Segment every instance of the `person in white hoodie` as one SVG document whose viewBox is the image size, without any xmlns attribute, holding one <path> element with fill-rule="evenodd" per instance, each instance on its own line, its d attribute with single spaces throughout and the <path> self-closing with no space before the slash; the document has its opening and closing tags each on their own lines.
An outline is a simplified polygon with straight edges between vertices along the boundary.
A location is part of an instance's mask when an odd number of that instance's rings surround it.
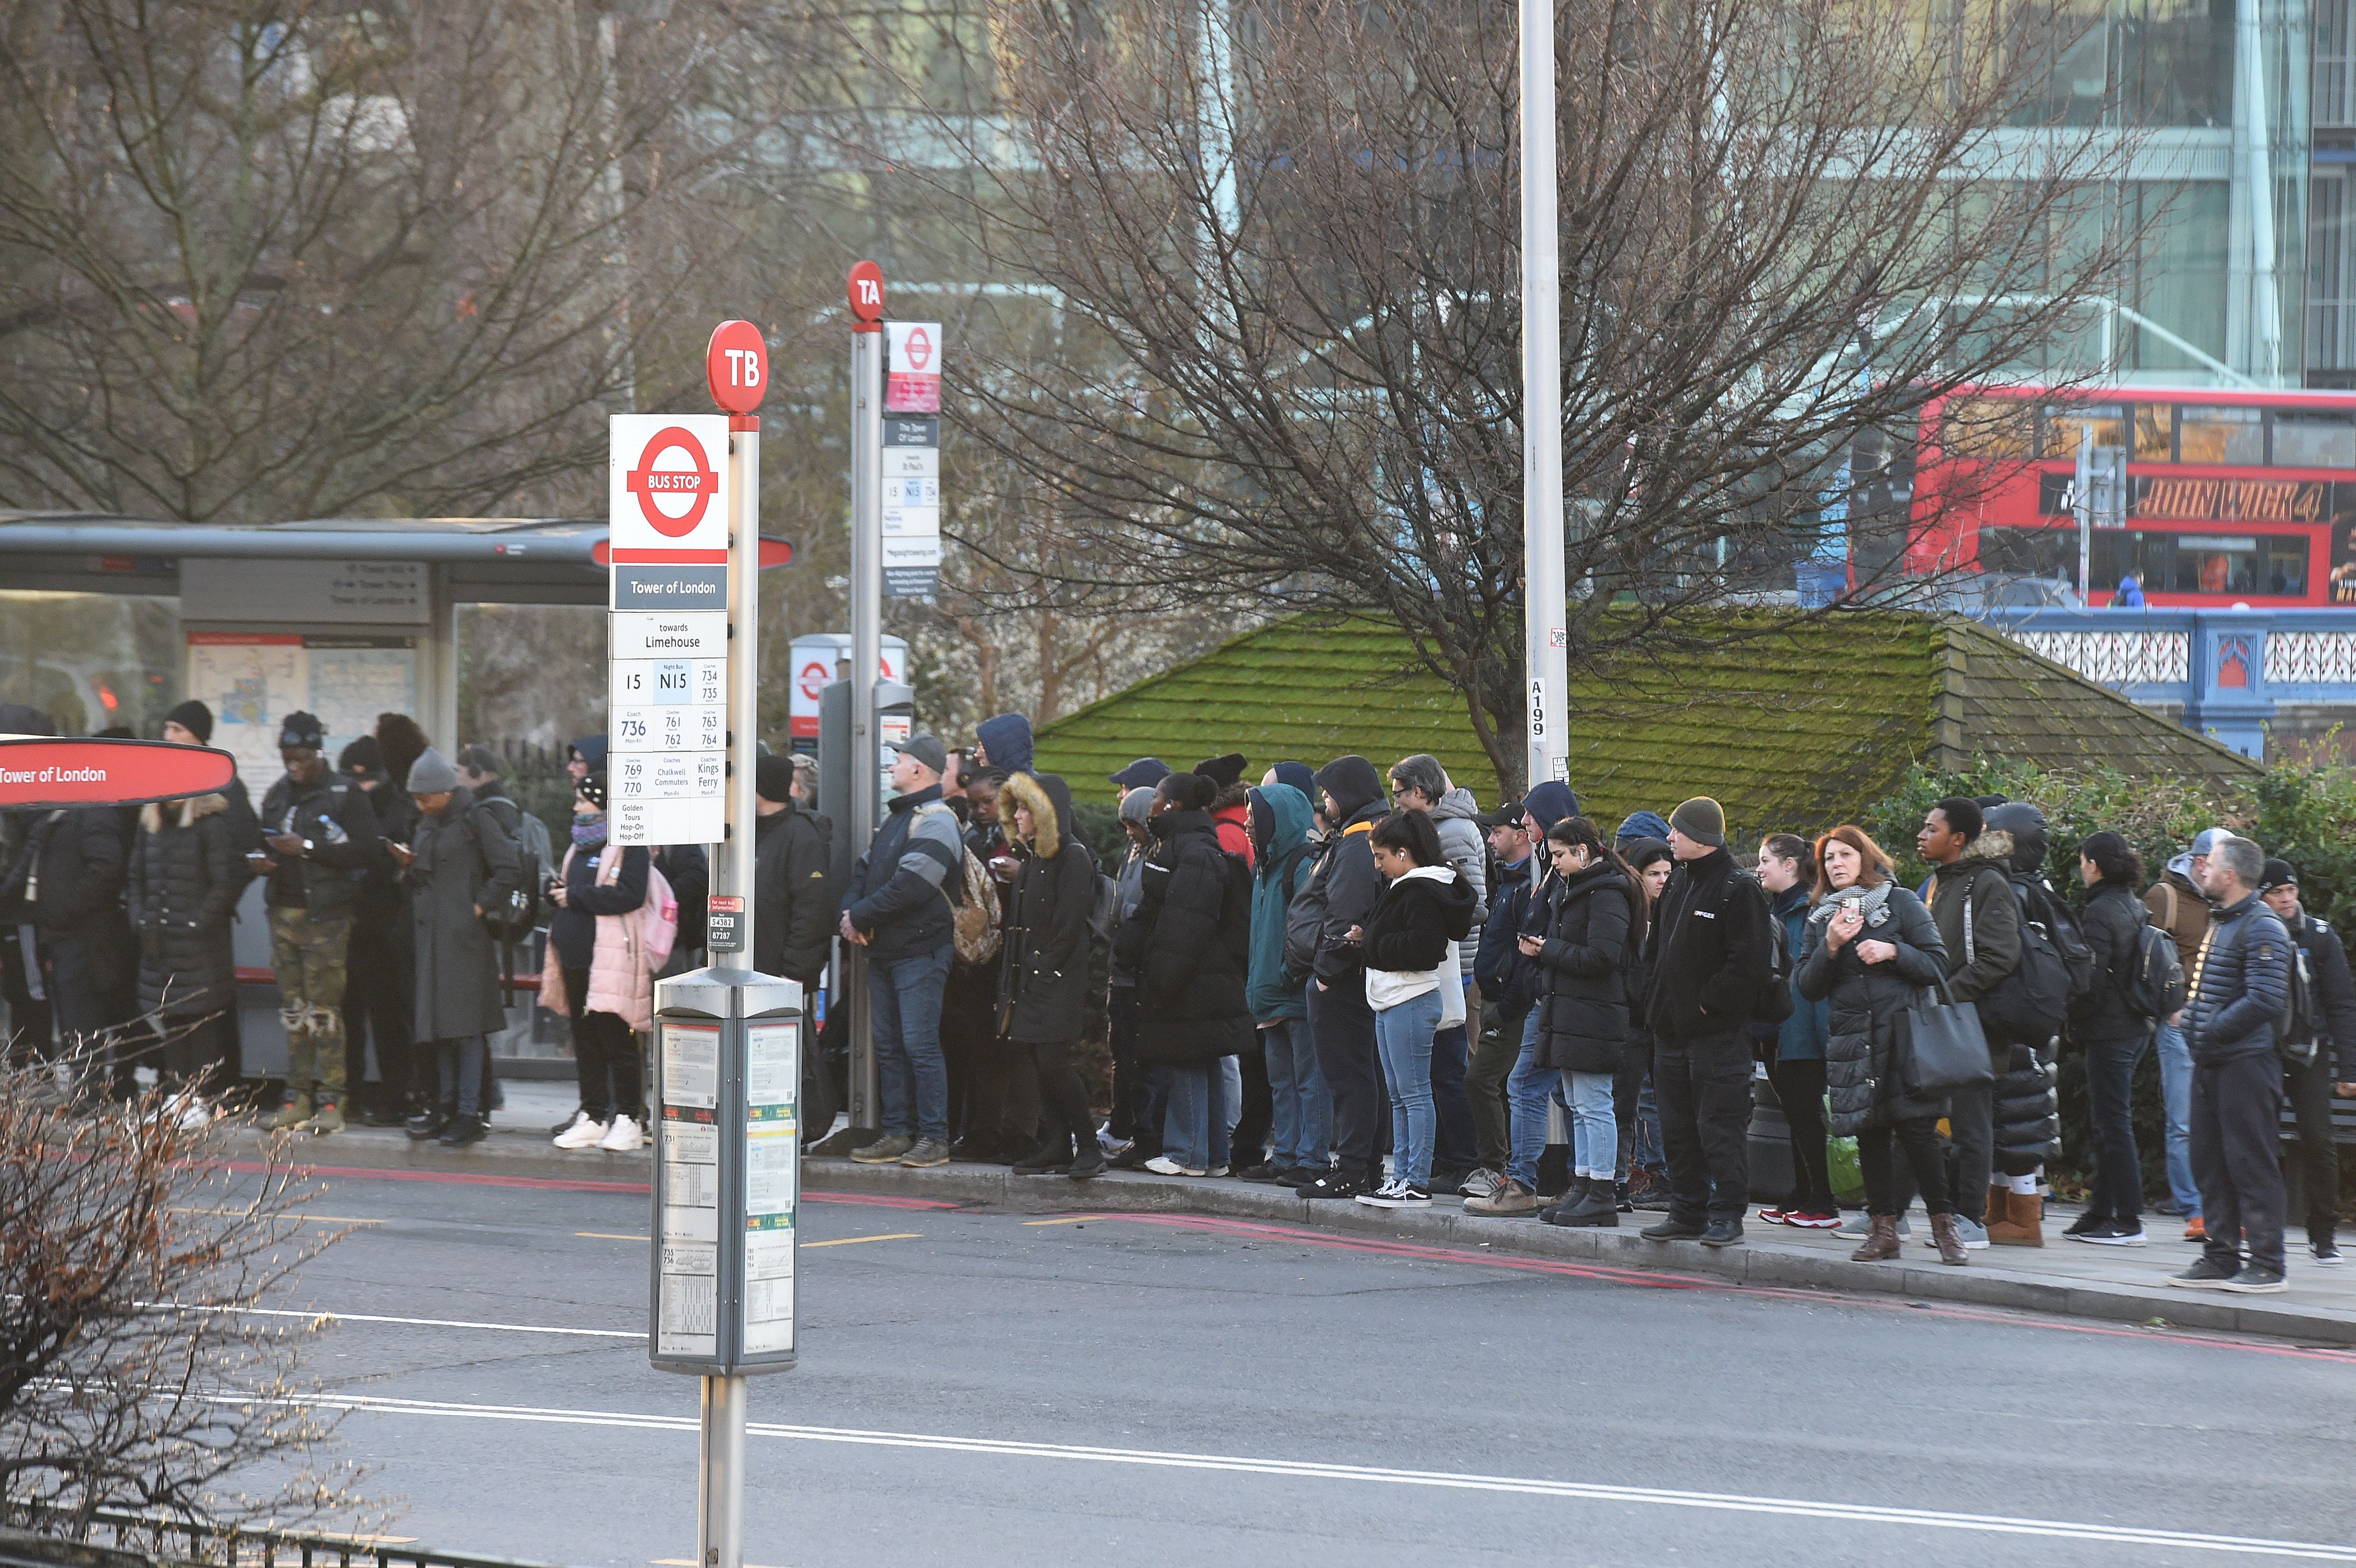
<svg viewBox="0 0 2356 1568">
<path fill-rule="evenodd" d="M 1479 809 L 1471 790 L 1456 787 L 1439 760 L 1429 754 L 1415 754 L 1394 765 L 1389 775 L 1395 805 L 1399 809 L 1420 808 L 1431 816 L 1445 861 L 1470 883 L 1476 901 L 1472 930 L 1459 945 L 1460 985 L 1472 986 L 1475 953 L 1487 913 L 1489 856 Z M 1480 1166 L 1478 1136 L 1467 1086 L 1471 1050 L 1469 1025 L 1445 1023 L 1435 1037 L 1430 1073 L 1436 1127 L 1432 1176 L 1436 1191 L 1452 1192 Z"/>
<path fill-rule="evenodd" d="M 1435 1125 L 1430 1071 L 1433 1037 L 1445 1024 L 1463 1022 L 1463 994 L 1455 944 L 1468 934 L 1478 901 L 1471 885 L 1446 859 L 1431 818 L 1421 810 L 1395 811 L 1373 825 L 1368 844 L 1377 869 L 1387 882 L 1362 929 L 1354 927 L 1352 936 L 1365 955 L 1366 997 L 1375 1015 L 1377 1044 L 1393 1112 L 1393 1172 L 1389 1180 L 1357 1201 L 1377 1208 L 1429 1207 Z"/>
</svg>

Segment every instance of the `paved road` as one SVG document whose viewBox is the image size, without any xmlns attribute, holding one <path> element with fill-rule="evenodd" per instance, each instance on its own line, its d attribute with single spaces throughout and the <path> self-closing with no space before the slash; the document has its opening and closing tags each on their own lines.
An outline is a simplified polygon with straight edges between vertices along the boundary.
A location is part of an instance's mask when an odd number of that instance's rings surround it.
<svg viewBox="0 0 2356 1568">
<path fill-rule="evenodd" d="M 1284 1563 L 1430 1564 L 2135 1564 L 2285 1561 L 2294 1553 L 2198 1545 L 2173 1531 L 2331 1544 L 2356 1541 L 2356 1354 L 1966 1310 L 1839 1298 L 1171 1216 L 1086 1220 L 817 1200 L 806 1204 L 801 1368 L 753 1384 L 747 1557 L 770 1568 L 854 1562 L 999 1565 L 1102 1560 L 1176 1568 Z M 340 1176 L 314 1209 L 360 1223 L 305 1273 L 290 1302 L 345 1315 L 311 1363 L 322 1391 L 366 1401 L 342 1422 L 346 1454 L 377 1466 L 369 1488 L 400 1503 L 396 1532 L 444 1547 L 573 1564 L 687 1563 L 694 1548 L 695 1384 L 645 1365 L 645 1197 L 492 1181 L 403 1181 Z"/>
</svg>

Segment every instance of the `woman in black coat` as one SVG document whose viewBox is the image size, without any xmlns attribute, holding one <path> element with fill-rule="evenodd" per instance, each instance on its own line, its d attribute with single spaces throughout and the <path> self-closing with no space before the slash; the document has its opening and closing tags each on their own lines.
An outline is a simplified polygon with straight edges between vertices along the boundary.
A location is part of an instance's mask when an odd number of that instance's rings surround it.
<svg viewBox="0 0 2356 1568">
<path fill-rule="evenodd" d="M 1041 1146 L 1012 1165 L 1017 1175 L 1067 1174 L 1076 1179 L 1098 1176 L 1106 1166 L 1087 1098 L 1072 1058 L 1072 1048 L 1086 1032 L 1088 1015 L 1090 922 L 1098 872 L 1092 854 L 1073 832 L 1070 791 L 1059 776 L 1010 774 L 1000 793 L 1001 811 L 1010 816 L 1021 865 L 1014 880 L 1001 949 L 996 1005 L 1001 1036 L 1031 1051 L 1052 1127 Z"/>
<path fill-rule="evenodd" d="M 2080 918 L 2080 932 L 2094 955 L 2097 979 L 2090 994 L 2071 1000 L 2070 1032 L 2083 1052 L 2096 1170 L 2091 1199 L 2083 1215 L 2063 1233 L 2072 1239 L 2096 1244 L 2143 1244 L 2141 1170 L 2131 1115 L 2131 1085 L 2139 1062 L 2150 1047 L 2157 1021 L 2135 1014 L 2126 1004 L 2127 988 L 2140 958 L 2141 934 L 2148 915 L 2137 891 L 2144 878 L 2141 860 L 2120 833 L 2104 831 L 2088 836 L 2081 845 L 2081 875 L 2090 891 Z"/>
<path fill-rule="evenodd" d="M 219 1033 L 203 1021 L 237 1005 L 229 926 L 246 876 L 224 795 L 212 793 L 175 802 L 148 804 L 142 809 L 126 880 L 126 901 L 139 951 L 138 999 L 146 1025 L 163 1040 L 155 1061 L 165 1082 L 184 1087 L 179 1112 L 183 1126 L 202 1126 L 211 1119 L 209 1108 L 187 1086 L 215 1064 L 211 1047 Z"/>
<path fill-rule="evenodd" d="M 1545 937 L 1522 939 L 1523 950 L 1535 960 L 1540 973 L 1539 1024 L 1535 1044 L 1535 1066 L 1558 1071 L 1573 1125 L 1573 1186 L 1562 1205 L 1540 1211 L 1541 1220 L 1573 1227 L 1617 1227 L 1618 1126 L 1614 1102 L 1615 1077 L 1624 1063 L 1631 1031 L 1628 979 L 1632 955 L 1642 949 L 1646 901 L 1634 872 L 1605 843 L 1593 822 L 1575 815 L 1555 823 L 1545 842 L 1558 881 L 1549 894 Z"/>
<path fill-rule="evenodd" d="M 1856 1135 L 1867 1189 L 1870 1228 L 1867 1240 L 1852 1255 L 1854 1262 L 1879 1261 L 1898 1256 L 1897 1220 L 1901 1206 L 1893 1145 L 1903 1151 L 1925 1203 L 1943 1262 L 1960 1265 L 1969 1261 L 1956 1230 L 1936 1128 L 1946 1103 L 1904 1097 L 1898 1052 L 1900 1019 L 1918 988 L 1944 980 L 1945 955 L 1934 921 L 1917 896 L 1894 882 L 1890 859 L 1862 830 L 1846 823 L 1817 840 L 1817 905 L 1808 920 L 1805 949 L 1797 968 L 1797 992 L 1808 1001 L 1829 1000 L 1826 1058 L 1830 1136 Z"/>
<path fill-rule="evenodd" d="M 1255 1029 L 1246 995 L 1250 929 L 1250 874 L 1243 860 L 1220 847 L 1210 809 L 1218 788 L 1200 774 L 1173 774 L 1158 785 L 1149 828 L 1158 842 L 1144 864 L 1142 900 L 1135 918 L 1121 925 L 1117 950 L 1119 961 L 1138 975 L 1140 1062 L 1169 1070 L 1171 1088 L 1162 1155 L 1147 1165 L 1159 1175 L 1221 1175 L 1228 1164 L 1220 1058 L 1255 1047 Z"/>
</svg>

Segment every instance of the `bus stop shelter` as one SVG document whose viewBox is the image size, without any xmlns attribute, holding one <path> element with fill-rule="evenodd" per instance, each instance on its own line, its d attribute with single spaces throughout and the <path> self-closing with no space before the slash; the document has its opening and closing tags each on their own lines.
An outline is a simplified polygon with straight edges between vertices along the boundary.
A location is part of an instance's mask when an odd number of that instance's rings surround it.
<svg viewBox="0 0 2356 1568">
<path fill-rule="evenodd" d="M 455 612 L 460 604 L 603 607 L 606 595 L 605 521 L 553 519 L 332 519 L 252 525 L 188 524 L 80 513 L 0 512 L 0 589 L 177 599 L 183 689 L 216 713 L 215 745 L 232 752 L 256 804 L 283 770 L 275 748 L 278 724 L 298 707 L 320 716 L 332 749 L 373 729 L 379 712 L 408 712 L 445 748 L 457 744 L 459 669 Z M 236 931 L 244 1071 L 250 1076 L 275 1075 L 285 1062 L 258 882 L 246 888 Z"/>
</svg>

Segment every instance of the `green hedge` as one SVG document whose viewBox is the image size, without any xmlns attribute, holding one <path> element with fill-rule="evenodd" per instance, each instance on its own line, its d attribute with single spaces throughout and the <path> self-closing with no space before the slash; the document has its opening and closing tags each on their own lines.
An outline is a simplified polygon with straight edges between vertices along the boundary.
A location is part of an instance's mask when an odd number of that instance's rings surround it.
<svg viewBox="0 0 2356 1568">
<path fill-rule="evenodd" d="M 2297 867 L 2304 908 L 2338 926 L 2344 939 L 2356 934 L 2356 771 L 2339 764 L 2275 766 L 2248 782 L 2218 786 L 2164 779 L 2133 779 L 2106 768 L 2064 774 L 1985 757 L 1959 773 L 1912 768 L 1897 789 L 1872 806 L 1861 825 L 1899 862 L 1901 879 L 1914 886 L 1929 871 L 1914 854 L 1914 835 L 1928 808 L 1944 796 L 1996 794 L 2036 803 L 2051 824 L 2047 875 L 2073 905 L 2083 902 L 2076 846 L 2087 834 L 2105 829 L 2121 832 L 2144 858 L 2151 878 L 2205 826 L 2227 826 Z M 2083 1058 L 2066 1040 L 2059 1072 L 2065 1155 L 2057 1187 L 2068 1191 L 2093 1170 Z M 2135 1123 L 2147 1194 L 2164 1196 L 2164 1140 L 2156 1058 L 2148 1058 L 2135 1084 Z M 2343 1195 L 2356 1198 L 2356 1181 L 2348 1180 L 2350 1151 L 2343 1150 Z"/>
</svg>

